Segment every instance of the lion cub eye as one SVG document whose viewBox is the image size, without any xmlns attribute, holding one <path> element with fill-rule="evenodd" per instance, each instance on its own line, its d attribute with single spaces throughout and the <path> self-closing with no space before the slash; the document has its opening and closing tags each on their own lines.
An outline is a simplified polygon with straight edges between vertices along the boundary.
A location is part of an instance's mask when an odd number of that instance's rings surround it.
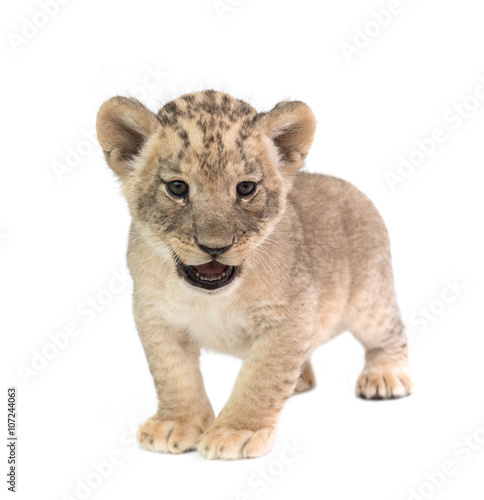
<svg viewBox="0 0 484 500">
<path fill-rule="evenodd" d="M 172 181 L 167 184 L 167 188 L 170 193 L 176 197 L 185 197 L 188 192 L 188 185 L 181 181 Z"/>
<path fill-rule="evenodd" d="M 240 196 L 244 197 L 248 196 L 254 192 L 256 187 L 256 182 L 245 181 L 238 184 L 237 188 L 237 192 Z"/>
</svg>

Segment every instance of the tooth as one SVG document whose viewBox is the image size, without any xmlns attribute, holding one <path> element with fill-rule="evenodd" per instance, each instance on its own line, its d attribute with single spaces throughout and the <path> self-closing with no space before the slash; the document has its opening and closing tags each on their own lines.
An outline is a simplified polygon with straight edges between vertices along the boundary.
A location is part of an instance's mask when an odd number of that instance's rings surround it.
<svg viewBox="0 0 484 500">
<path fill-rule="evenodd" d="M 196 273 L 196 277 L 199 278 L 200 276 L 200 275 L 197 271 Z"/>
</svg>

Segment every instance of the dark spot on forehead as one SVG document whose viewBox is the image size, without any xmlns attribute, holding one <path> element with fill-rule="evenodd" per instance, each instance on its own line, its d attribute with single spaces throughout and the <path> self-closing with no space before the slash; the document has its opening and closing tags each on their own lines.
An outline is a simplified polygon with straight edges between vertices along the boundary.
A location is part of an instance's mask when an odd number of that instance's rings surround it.
<svg viewBox="0 0 484 500">
<path fill-rule="evenodd" d="M 194 96 L 191 94 L 187 94 L 183 96 L 180 98 L 188 103 L 193 104 L 193 103 L 195 100 Z"/>
<path fill-rule="evenodd" d="M 223 113 L 228 113 L 230 110 L 230 97 L 227 95 L 223 95 L 221 105 L 221 109 Z"/>
<path fill-rule="evenodd" d="M 180 110 L 174 101 L 172 101 L 168 103 L 163 108 L 165 112 L 175 114 Z"/>
<path fill-rule="evenodd" d="M 186 112 L 177 105 L 175 101 L 171 101 L 161 108 L 157 115 L 162 125 L 166 127 L 166 126 L 176 128 L 178 127 L 179 118 L 186 116 Z"/>
<path fill-rule="evenodd" d="M 190 146 L 190 142 L 188 133 L 185 129 L 181 128 L 179 129 L 178 130 L 178 135 L 183 141 L 183 146 L 184 148 L 188 148 Z"/>
</svg>

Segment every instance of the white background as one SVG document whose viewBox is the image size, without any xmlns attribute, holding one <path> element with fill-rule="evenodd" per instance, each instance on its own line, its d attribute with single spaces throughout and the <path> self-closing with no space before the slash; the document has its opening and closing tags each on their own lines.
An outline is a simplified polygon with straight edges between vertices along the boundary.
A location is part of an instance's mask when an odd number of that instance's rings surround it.
<svg viewBox="0 0 484 500">
<path fill-rule="evenodd" d="M 472 97 L 484 80 L 482 5 L 478 0 L 401 0 L 400 12 L 386 17 L 384 29 L 372 24 L 372 12 L 388 8 L 388 3 L 377 0 L 282 1 L 230 0 L 235 6 L 219 15 L 211 0 L 159 1 L 72 0 L 59 8 L 36 33 L 24 27 L 29 21 L 46 22 L 36 0 L 3 3 L 1 20 L 1 113 L 2 160 L 0 190 L 1 364 L 5 415 L 8 384 L 18 386 L 18 499 L 117 498 L 191 498 L 217 500 L 327 498 L 334 500 L 483 499 L 484 434 L 482 292 L 483 279 L 482 193 L 484 102 Z M 386 402 L 365 402 L 354 397 L 354 383 L 363 365 L 363 350 L 348 333 L 319 348 L 313 360 L 319 387 L 290 401 L 282 414 L 276 450 L 262 459 L 234 462 L 208 461 L 196 452 L 177 457 L 141 451 L 133 443 L 132 430 L 156 409 L 154 388 L 132 318 L 130 300 L 131 282 L 112 282 L 113 272 L 124 273 L 129 216 L 117 184 L 98 147 L 85 142 L 83 134 L 92 131 L 99 105 L 114 94 L 137 95 L 153 110 L 182 93 L 212 87 L 247 100 L 262 111 L 287 98 L 307 101 L 318 119 L 318 129 L 306 169 L 339 176 L 355 184 L 373 200 L 386 221 L 391 234 L 397 292 L 412 342 L 410 356 L 416 390 L 410 398 Z M 223 355 L 203 354 L 202 364 L 208 392 L 217 413 L 227 398 L 241 362 Z M 414 141 L 428 139 L 437 127 L 446 138 L 392 190 L 384 172 L 397 172 L 399 156 L 419 158 Z M 60 349 L 47 347 L 69 322 L 79 325 L 77 337 L 58 336 L 66 344 Z M 353 44 L 358 29 L 371 31 L 371 39 L 359 34 L 360 52 L 345 58 L 342 43 Z M 94 465 L 113 457 L 118 457 L 112 471 L 105 465 L 105 479 L 95 475 Z M 103 310 L 87 316 L 87 297 L 104 300 Z M 7 448 L 2 446 L 2 490 L 6 491 Z M 69 161 L 72 170 L 57 176 L 54 168 Z M 283 464 L 294 443 L 300 449 L 290 463 Z M 454 106 L 463 104 L 466 117 L 458 121 Z M 432 321 L 423 319 L 421 308 L 430 308 Z M 446 461 L 452 475 L 438 474 Z M 150 72 L 164 73 L 157 80 L 147 77 Z M 73 165 L 72 149 L 82 152 Z M 110 296 L 106 289 L 109 284 L 119 291 Z M 38 368 L 23 377 L 19 370 Z M 21 43 L 22 29 L 31 37 Z M 51 360 L 39 360 L 44 350 Z"/>
</svg>

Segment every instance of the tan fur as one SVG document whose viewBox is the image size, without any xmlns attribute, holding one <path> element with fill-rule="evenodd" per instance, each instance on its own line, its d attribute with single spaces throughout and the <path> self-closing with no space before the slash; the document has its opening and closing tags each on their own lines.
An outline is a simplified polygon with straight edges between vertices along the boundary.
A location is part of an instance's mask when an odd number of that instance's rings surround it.
<svg viewBox="0 0 484 500">
<path fill-rule="evenodd" d="M 245 103 L 218 92 L 206 91 L 187 95 L 165 105 L 156 116 L 134 100 L 117 97 L 106 102 L 99 112 L 97 126 L 98 137 L 110 167 L 119 175 L 132 217 L 128 255 L 128 264 L 134 280 L 133 306 L 136 323 L 158 394 L 159 411 L 138 429 L 139 444 L 150 450 L 177 453 L 196 448 L 209 458 L 233 459 L 262 456 L 273 448 L 279 414 L 290 395 L 312 388 L 316 383 L 309 359 L 316 346 L 349 329 L 366 349 L 366 365 L 357 384 L 357 395 L 368 398 L 402 397 L 413 390 L 408 372 L 406 335 L 395 298 L 388 236 L 383 221 L 371 202 L 351 184 L 337 178 L 299 172 L 314 138 L 315 118 L 307 105 L 299 102 L 280 103 L 269 113 L 259 113 Z M 216 420 L 205 391 L 198 363 L 201 347 L 240 356 L 244 361 L 230 398 Z M 231 247 L 216 258 L 226 266 L 238 266 L 240 272 L 229 285 L 212 291 L 197 288 L 183 279 L 176 262 L 198 267 L 212 259 L 199 245 L 214 248 Z M 176 179 L 189 185 L 189 194 L 182 200 L 171 195 L 165 186 Z M 236 195 L 237 184 L 246 181 L 257 182 L 255 194 L 244 199 Z"/>
</svg>

